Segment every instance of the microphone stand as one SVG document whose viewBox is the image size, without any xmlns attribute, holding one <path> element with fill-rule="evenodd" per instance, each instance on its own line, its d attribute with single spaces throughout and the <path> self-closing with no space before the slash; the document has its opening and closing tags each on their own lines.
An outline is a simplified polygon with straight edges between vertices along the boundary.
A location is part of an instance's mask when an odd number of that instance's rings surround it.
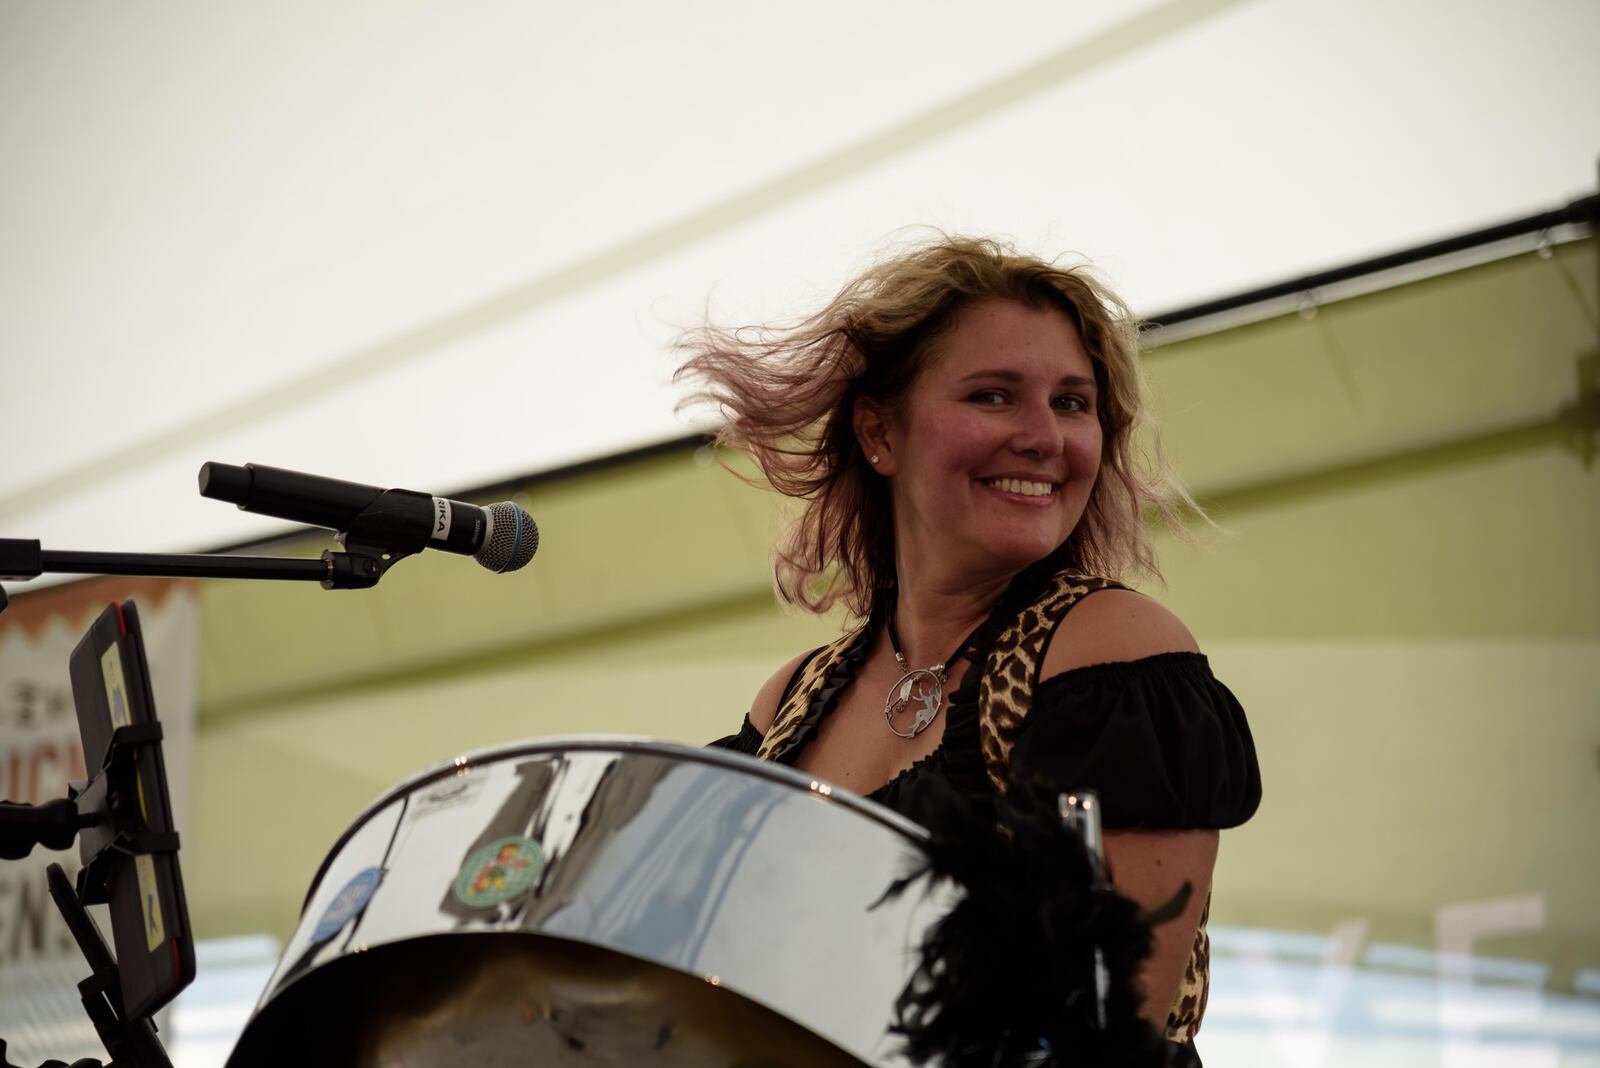
<svg viewBox="0 0 1600 1068">
<path fill-rule="evenodd" d="M 361 530 L 363 517 L 358 517 L 349 530 L 338 535 L 344 551 L 325 550 L 317 560 L 225 555 L 94 552 L 45 550 L 38 539 L 0 538 L 0 580 L 25 581 L 45 573 L 311 581 L 319 582 L 324 589 L 360 589 L 374 587 L 392 565 L 424 547 L 420 544 L 401 544 L 399 539 L 380 536 L 385 532 Z M 0 590 L 0 613 L 9 602 Z"/>
<path fill-rule="evenodd" d="M 0 576 L 12 580 L 26 580 L 44 573 L 103 575 L 277 579 L 323 581 L 332 575 L 330 566 L 322 560 L 192 554 L 116 553 L 44 550 L 37 539 L 0 539 Z"/>
</svg>

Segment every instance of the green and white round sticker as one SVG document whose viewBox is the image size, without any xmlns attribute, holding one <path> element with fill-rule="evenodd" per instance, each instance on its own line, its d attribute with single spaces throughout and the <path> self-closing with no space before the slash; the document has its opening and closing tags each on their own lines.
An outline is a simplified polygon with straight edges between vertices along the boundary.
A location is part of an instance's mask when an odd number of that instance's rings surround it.
<svg viewBox="0 0 1600 1068">
<path fill-rule="evenodd" d="M 471 854 L 454 880 L 453 891 L 457 901 L 470 908 L 492 908 L 522 894 L 535 882 L 543 867 L 544 859 L 539 845 L 530 839 L 519 836 L 507 836 L 483 845 Z"/>
</svg>

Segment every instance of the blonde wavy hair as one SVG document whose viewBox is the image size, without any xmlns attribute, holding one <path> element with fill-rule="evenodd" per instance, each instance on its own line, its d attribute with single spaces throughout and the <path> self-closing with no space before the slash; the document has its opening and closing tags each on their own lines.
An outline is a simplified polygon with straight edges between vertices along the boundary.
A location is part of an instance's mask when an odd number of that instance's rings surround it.
<svg viewBox="0 0 1600 1068">
<path fill-rule="evenodd" d="M 679 408 L 712 404 L 724 419 L 715 443 L 751 456 L 766 484 L 804 504 L 775 549 L 775 583 L 782 600 L 820 613 L 842 601 L 855 618 L 868 615 L 877 591 L 892 587 L 896 576 L 892 506 L 886 484 L 871 468 L 857 442 L 851 415 L 858 397 L 898 414 L 914 378 L 936 357 L 937 342 L 965 307 L 986 299 L 1013 300 L 1035 309 L 1059 309 L 1074 322 L 1094 366 L 1103 438 L 1101 468 L 1081 519 L 1064 544 L 1071 567 L 1117 579 L 1160 575 L 1142 513 L 1149 508 L 1180 530 L 1179 508 L 1196 506 L 1159 457 L 1138 456 L 1134 432 L 1146 422 L 1136 320 L 1126 305 L 1084 266 L 1062 266 L 1020 253 L 1001 241 L 977 237 L 944 236 L 879 262 L 851 281 L 821 311 L 789 327 L 722 329 L 708 324 L 683 334 L 676 348 L 685 357 L 674 378 L 698 385 Z"/>
</svg>

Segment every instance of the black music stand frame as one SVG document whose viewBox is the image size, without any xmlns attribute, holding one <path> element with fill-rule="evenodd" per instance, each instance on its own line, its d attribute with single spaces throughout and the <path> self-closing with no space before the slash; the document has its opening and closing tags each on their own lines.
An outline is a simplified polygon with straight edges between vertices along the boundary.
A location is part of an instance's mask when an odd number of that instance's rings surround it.
<svg viewBox="0 0 1600 1068">
<path fill-rule="evenodd" d="M 38 844 L 56 850 L 68 848 L 81 831 L 93 855 L 80 871 L 76 890 L 59 864 L 47 865 L 48 890 L 93 973 L 78 984 L 81 1002 L 111 1060 L 106 1068 L 173 1068 L 156 1035 L 155 1025 L 148 1017 L 128 1015 L 123 1003 L 121 977 L 116 961 L 85 904 L 105 902 L 113 854 L 177 851 L 179 838 L 175 833 L 157 834 L 148 830 L 139 815 L 134 772 L 137 749 L 161 743 L 162 733 L 159 721 L 121 726 L 113 732 L 103 765 L 84 783 L 71 785 L 69 798 L 37 806 L 0 802 L 0 859 L 22 859 Z M 0 1057 L 6 1045 L 0 1040 Z"/>
</svg>

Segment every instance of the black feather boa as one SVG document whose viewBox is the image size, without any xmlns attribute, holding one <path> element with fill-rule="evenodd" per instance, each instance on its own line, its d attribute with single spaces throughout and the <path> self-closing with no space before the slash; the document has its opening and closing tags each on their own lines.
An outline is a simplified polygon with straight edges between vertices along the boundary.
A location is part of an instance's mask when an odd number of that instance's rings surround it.
<svg viewBox="0 0 1600 1068">
<path fill-rule="evenodd" d="M 1091 858 L 1081 838 L 1062 823 L 1054 791 L 1038 786 L 1014 786 L 1006 798 L 977 801 L 962 796 L 940 776 L 927 776 L 909 815 L 932 834 L 924 863 L 891 885 L 884 900 L 898 896 L 920 880 L 953 882 L 963 893 L 955 907 L 931 929 L 921 948 L 918 966 L 898 1001 L 894 1031 L 904 1037 L 904 1054 L 915 1063 L 990 1068 L 1069 1066 L 1142 1068 L 1168 1065 L 1174 1047 L 1138 1016 L 1134 977 L 1151 947 L 1150 926 L 1179 914 L 1188 898 L 1188 887 L 1154 914 L 1142 914 L 1138 906 L 1095 879 Z M 1096 946 L 1109 976 L 1104 1027 L 1099 1027 L 1095 981 Z"/>
</svg>

